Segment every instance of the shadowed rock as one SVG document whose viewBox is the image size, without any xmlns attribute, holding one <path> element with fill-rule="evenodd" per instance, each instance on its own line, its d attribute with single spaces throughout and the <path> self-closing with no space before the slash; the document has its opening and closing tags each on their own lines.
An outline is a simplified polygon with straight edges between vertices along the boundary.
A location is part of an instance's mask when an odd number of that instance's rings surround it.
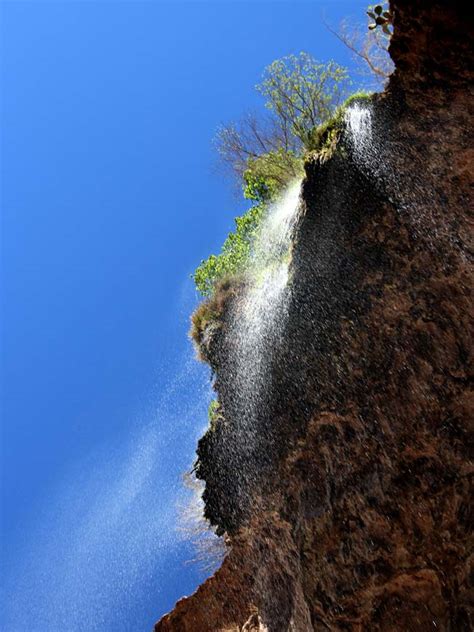
<svg viewBox="0 0 474 632">
<path fill-rule="evenodd" d="M 473 152 L 472 126 L 473 28 L 464 8 L 456 2 L 392 0 L 394 34 L 390 49 L 396 68 L 387 90 L 369 103 L 371 126 L 358 152 L 349 127 L 342 131 L 337 149 L 329 159 L 308 161 L 302 190 L 303 212 L 294 240 L 290 277 L 291 295 L 284 335 L 271 351 L 269 385 L 257 418 L 259 448 L 247 451 L 232 390 L 231 336 L 224 320 L 209 349 L 226 421 L 199 442 L 199 476 L 206 481 L 206 515 L 229 539 L 231 549 L 218 572 L 154 626 L 156 632 L 285 631 L 467 631 L 472 629 L 472 594 L 469 586 L 472 454 L 472 286 L 471 201 Z"/>
</svg>

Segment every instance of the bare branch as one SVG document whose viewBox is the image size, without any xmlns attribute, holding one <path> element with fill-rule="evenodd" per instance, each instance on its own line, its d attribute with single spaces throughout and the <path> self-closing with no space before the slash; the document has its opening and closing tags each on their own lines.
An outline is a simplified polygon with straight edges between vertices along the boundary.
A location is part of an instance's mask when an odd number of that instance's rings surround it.
<svg viewBox="0 0 474 632">
<path fill-rule="evenodd" d="M 313 129 L 328 119 L 334 108 L 340 101 L 348 86 L 347 70 L 334 62 L 322 65 L 305 52 L 297 56 L 293 55 L 277 60 L 266 68 L 262 81 L 256 88 L 266 98 L 267 116 L 257 116 L 249 114 L 236 124 L 223 125 L 216 136 L 218 150 L 223 162 L 241 180 L 250 164 L 266 155 L 268 160 L 265 164 L 270 168 L 273 180 L 278 180 L 280 171 L 287 180 L 304 145 L 309 146 Z M 288 153 L 288 161 L 282 155 L 282 151 Z M 273 152 L 276 156 L 267 156 Z"/>
<path fill-rule="evenodd" d="M 327 29 L 353 53 L 353 55 L 365 64 L 368 68 L 371 74 L 379 81 L 386 81 L 393 71 L 393 64 L 388 53 L 388 37 L 381 35 L 378 30 L 366 31 L 363 34 L 356 26 L 350 25 L 345 21 L 340 24 L 338 31 L 334 29 L 326 21 L 324 23 Z"/>
</svg>

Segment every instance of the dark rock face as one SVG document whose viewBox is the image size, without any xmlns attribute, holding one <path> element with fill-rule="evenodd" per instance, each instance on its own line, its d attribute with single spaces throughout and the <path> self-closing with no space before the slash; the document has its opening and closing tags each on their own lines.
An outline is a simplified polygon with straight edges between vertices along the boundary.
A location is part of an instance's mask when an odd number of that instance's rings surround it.
<svg viewBox="0 0 474 632">
<path fill-rule="evenodd" d="M 339 151 L 328 162 L 309 162 L 303 189 L 304 213 L 293 250 L 292 299 L 284 346 L 275 353 L 266 423 L 259 450 L 251 455 L 254 477 L 238 479 L 235 456 L 242 447 L 231 421 L 200 442 L 201 475 L 206 481 L 207 513 L 212 522 L 228 532 L 231 548 L 221 568 L 189 598 L 183 600 L 154 627 L 159 632 L 265 631 L 427 631 L 466 632 L 473 628 L 473 595 L 470 583 L 472 440 L 472 267 L 469 244 L 473 153 L 471 100 L 473 28 L 460 3 L 393 0 L 394 32 L 390 51 L 397 67 L 387 91 L 372 103 L 374 155 L 362 160 L 353 153 L 346 134 Z M 226 327 L 217 345 L 217 388 L 225 409 L 232 409 L 226 385 Z"/>
</svg>

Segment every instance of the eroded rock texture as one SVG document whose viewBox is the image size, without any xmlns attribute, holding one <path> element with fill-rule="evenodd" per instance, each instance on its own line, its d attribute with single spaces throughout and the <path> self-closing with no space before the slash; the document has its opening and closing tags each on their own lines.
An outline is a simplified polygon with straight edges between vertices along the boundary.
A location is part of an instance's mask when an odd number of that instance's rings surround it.
<svg viewBox="0 0 474 632">
<path fill-rule="evenodd" d="M 469 549 L 472 520 L 470 498 L 473 398 L 469 388 L 472 363 L 472 271 L 469 247 L 472 174 L 472 23 L 459 2 L 393 0 L 394 34 L 390 50 L 397 68 L 388 88 L 372 105 L 372 137 L 369 149 L 359 156 L 346 138 L 331 160 L 309 162 L 303 189 L 304 212 L 293 253 L 293 296 L 284 347 L 276 355 L 258 450 L 235 459 L 242 445 L 231 419 L 200 443 L 201 474 L 206 480 L 207 517 L 229 534 L 230 551 L 217 573 L 155 625 L 156 632 L 264 631 L 468 631 L 473 628 Z M 231 409 L 227 389 L 225 325 L 214 355 L 219 395 L 225 411 Z"/>
</svg>

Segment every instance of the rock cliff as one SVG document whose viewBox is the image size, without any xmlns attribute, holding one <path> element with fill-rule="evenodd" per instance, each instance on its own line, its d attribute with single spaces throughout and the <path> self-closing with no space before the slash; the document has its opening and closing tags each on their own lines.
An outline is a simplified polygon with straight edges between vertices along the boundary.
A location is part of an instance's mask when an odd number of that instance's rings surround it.
<svg viewBox="0 0 474 632">
<path fill-rule="evenodd" d="M 473 152 L 472 123 L 473 25 L 461 2 L 433 0 L 392 0 L 393 30 L 390 52 L 397 67 L 385 92 L 371 100 L 370 146 L 359 151 L 345 129 L 331 158 L 315 156 L 307 162 L 302 195 L 303 211 L 292 252 L 292 295 L 284 343 L 272 359 L 272 377 L 261 419 L 258 445 L 249 451 L 233 418 L 227 350 L 232 343 L 224 325 L 208 342 L 208 355 L 216 374 L 216 388 L 227 420 L 200 440 L 198 473 L 205 481 L 206 515 L 229 540 L 229 552 L 220 569 L 190 597 L 181 600 L 155 627 L 156 632 L 404 631 L 467 631 L 473 629 L 473 595 L 469 580 L 472 517 L 470 499 L 473 398 L 469 385 L 472 373 L 472 314 L 471 203 Z"/>
</svg>

